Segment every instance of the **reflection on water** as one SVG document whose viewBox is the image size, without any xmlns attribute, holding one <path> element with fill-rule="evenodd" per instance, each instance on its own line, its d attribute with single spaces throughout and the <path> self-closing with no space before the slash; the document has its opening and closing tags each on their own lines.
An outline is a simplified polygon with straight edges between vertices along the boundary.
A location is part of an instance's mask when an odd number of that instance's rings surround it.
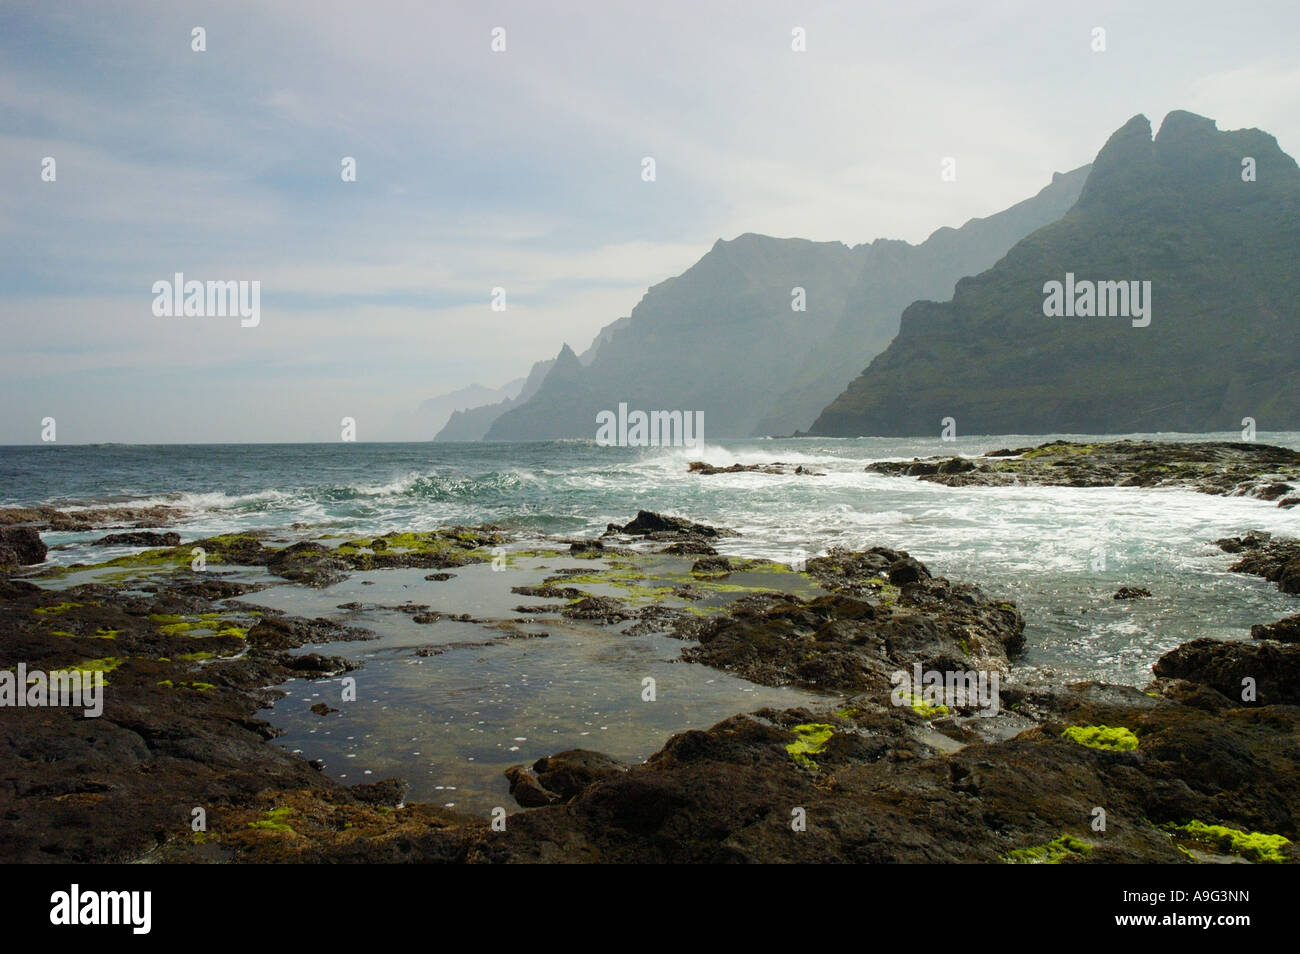
<svg viewBox="0 0 1300 954">
<path fill-rule="evenodd" d="M 342 702 L 342 680 L 290 680 L 269 718 L 285 732 L 278 744 L 324 762 L 327 774 L 349 783 L 400 776 L 412 783 L 410 797 L 485 815 L 496 805 L 514 810 L 503 770 L 569 748 L 591 748 L 630 762 L 642 760 L 661 747 L 669 736 L 689 728 L 705 728 L 739 712 L 834 702 L 834 698 L 796 690 L 765 687 L 678 659 L 684 643 L 662 634 L 626 635 L 622 629 L 547 615 L 526 617 L 512 611 L 519 604 L 563 606 L 564 601 L 510 593 L 512 585 L 534 585 L 561 566 L 593 572 L 608 567 L 604 561 L 517 560 L 509 572 L 495 573 L 488 564 L 457 568 L 451 582 L 424 581 L 425 570 L 399 570 L 360 574 L 322 591 L 282 585 L 245 598 L 304 616 L 325 616 L 375 631 L 380 638 L 363 642 L 334 643 L 319 649 L 358 660 L 356 702 Z M 436 611 L 474 615 L 474 622 L 443 619 L 427 625 L 392 607 L 408 602 L 431 606 Z M 810 592 L 809 584 L 796 574 L 737 574 L 735 586 L 746 580 Z M 666 581 L 690 567 L 689 559 L 655 557 L 648 582 Z M 734 596 L 716 594 L 701 601 L 665 600 L 672 605 L 706 607 Z M 319 716 L 310 708 L 321 701 L 340 711 Z M 589 589 L 627 596 L 616 584 Z M 646 679 L 654 679 L 654 701 L 646 701 Z M 363 606 L 343 611 L 338 604 L 357 602 Z M 422 646 L 437 654 L 417 656 Z"/>
</svg>

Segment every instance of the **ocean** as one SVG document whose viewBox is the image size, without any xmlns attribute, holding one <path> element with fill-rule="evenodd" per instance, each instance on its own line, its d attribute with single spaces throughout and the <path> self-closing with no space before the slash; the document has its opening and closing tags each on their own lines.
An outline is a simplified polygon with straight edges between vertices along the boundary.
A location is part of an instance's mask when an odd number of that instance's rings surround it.
<svg viewBox="0 0 1300 954">
<path fill-rule="evenodd" d="M 1026 618 L 1026 648 L 1011 678 L 1096 679 L 1144 686 L 1157 657 L 1194 637 L 1246 638 L 1250 626 L 1295 613 L 1294 600 L 1259 578 L 1227 572 L 1232 559 L 1211 541 L 1253 529 L 1300 536 L 1300 512 L 1251 498 L 1226 498 L 1177 489 L 1099 488 L 957 488 L 864 472 L 870 461 L 1020 447 L 1079 435 L 962 437 L 958 439 L 817 439 L 724 441 L 701 449 L 608 447 L 585 441 L 462 444 L 162 445 L 0 447 L 0 504 L 60 507 L 166 504 L 186 509 L 177 529 L 185 540 L 241 529 L 273 529 L 291 538 L 431 529 L 442 525 L 492 523 L 528 536 L 594 536 L 648 508 L 740 531 L 718 545 L 722 553 L 792 562 L 835 546 L 863 549 L 877 544 L 907 551 L 937 574 L 979 585 L 990 597 L 1015 601 Z M 769 704 L 804 704 L 813 696 L 761 687 L 676 660 L 682 643 L 659 635 L 615 642 L 571 630 L 505 647 L 416 659 L 410 648 L 432 637 L 401 613 L 374 613 L 359 622 L 384 634 L 379 641 L 330 648 L 362 658 L 365 690 L 340 730 L 306 712 L 332 689 L 296 679 L 271 718 L 286 732 L 281 744 L 326 761 L 328 770 L 349 781 L 398 773 L 413 779 L 413 795 L 480 810 L 502 802 L 501 767 L 578 745 L 626 758 L 645 758 L 673 732 Z M 285 584 L 249 596 L 247 600 L 305 615 L 337 615 L 343 602 L 419 599 L 442 609 L 420 572 L 385 571 L 353 578 L 323 592 Z M 87 546 L 97 532 L 43 534 L 52 563 L 96 562 L 129 551 Z M 803 465 L 825 476 L 687 473 L 694 458 L 715 464 L 784 462 Z M 652 673 L 669 689 L 652 716 L 637 706 L 639 680 Z M 1111 598 L 1120 585 L 1146 587 L 1153 598 L 1123 602 Z M 1300 432 L 1259 434 L 1259 441 L 1300 449 Z M 1149 440 L 1240 440 L 1230 435 L 1130 435 Z M 436 640 L 469 637 L 472 624 L 446 623 Z M 476 567 L 460 568 L 459 599 L 474 591 Z"/>
</svg>

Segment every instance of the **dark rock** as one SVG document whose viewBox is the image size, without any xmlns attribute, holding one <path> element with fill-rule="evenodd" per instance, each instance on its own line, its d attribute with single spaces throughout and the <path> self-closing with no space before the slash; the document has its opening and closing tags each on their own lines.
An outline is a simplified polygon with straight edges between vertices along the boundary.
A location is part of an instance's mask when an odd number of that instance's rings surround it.
<svg viewBox="0 0 1300 954">
<path fill-rule="evenodd" d="M 1286 496 L 1293 488 L 1288 484 L 1280 482 L 1276 482 L 1267 485 L 1259 489 L 1255 495 L 1263 500 L 1270 501 Z"/>
<path fill-rule="evenodd" d="M 515 766 L 507 769 L 504 773 L 510 784 L 509 792 L 519 805 L 526 808 L 534 808 L 558 803 L 562 800 L 560 796 L 547 790 L 529 770 L 522 766 Z"/>
<path fill-rule="evenodd" d="M 611 597 L 602 597 L 588 596 L 575 603 L 565 606 L 561 611 L 562 615 L 569 618 L 596 621 L 610 623 L 633 618 L 632 612 L 620 601 Z"/>
<path fill-rule="evenodd" d="M 181 541 L 180 534 L 173 532 L 134 531 L 129 532 L 109 534 L 95 541 L 92 545 L 100 546 L 172 547 L 178 546 Z"/>
<path fill-rule="evenodd" d="M 900 586 L 930 578 L 931 574 L 920 562 L 910 557 L 906 557 L 895 562 L 889 566 L 888 575 L 890 582 L 895 585 Z"/>
<path fill-rule="evenodd" d="M 1053 440 L 1036 448 L 1002 449 L 976 458 L 938 457 L 908 461 L 877 461 L 866 466 L 867 471 L 896 476 L 909 476 L 950 486 L 1013 486 L 1017 485 L 1091 487 L 1110 486 L 1153 487 L 1184 487 L 1219 495 L 1249 495 L 1272 501 L 1292 488 L 1276 478 L 1281 474 L 1300 479 L 1300 452 L 1264 444 L 1211 442 L 1180 443 L 1176 442 L 1123 440 L 1092 444 Z"/>
<path fill-rule="evenodd" d="M 386 779 L 376 782 L 351 785 L 348 790 L 355 799 L 362 804 L 387 807 L 396 807 L 402 804 L 409 789 L 409 783 L 400 779 Z"/>
<path fill-rule="evenodd" d="M 1258 705 L 1300 705 L 1300 644 L 1280 644 L 1268 641 L 1254 643 L 1200 638 L 1180 646 L 1160 658 L 1152 668 L 1157 677 L 1180 679 L 1209 686 L 1239 706 Z M 1256 701 L 1242 700 L 1245 679 L 1255 680 Z"/>
<path fill-rule="evenodd" d="M 545 789 L 566 800 L 576 797 L 597 781 L 620 776 L 627 770 L 627 765 L 602 753 L 583 749 L 572 749 L 539 759 L 531 768 L 537 779 Z"/>
<path fill-rule="evenodd" d="M 324 716 L 339 710 L 323 702 L 319 702 L 314 704 L 310 707 L 310 711 L 317 715 Z"/>
<path fill-rule="evenodd" d="M 716 549 L 702 540 L 691 539 L 673 543 L 658 552 L 679 555 L 717 555 Z"/>
<path fill-rule="evenodd" d="M 1241 554 L 1241 558 L 1230 567 L 1230 571 L 1256 575 L 1276 584 L 1283 593 L 1300 594 L 1300 541 L 1289 539 L 1274 539 L 1266 533 L 1253 532 L 1238 538 L 1229 538 L 1215 542 L 1226 552 Z"/>
<path fill-rule="evenodd" d="M 269 572 L 287 579 L 314 587 L 326 587 L 345 579 L 350 565 L 331 549 L 315 542 L 301 542 L 277 551 L 269 560 L 266 565 Z"/>
<path fill-rule="evenodd" d="M 1126 600 L 1151 597 L 1151 592 L 1145 588 L 1139 587 L 1121 586 L 1112 597 L 1116 600 Z"/>
<path fill-rule="evenodd" d="M 445 581 L 453 578 L 456 574 L 448 572 L 436 572 L 424 576 L 424 580 L 429 581 Z"/>
<path fill-rule="evenodd" d="M 326 656 L 312 652 L 301 655 L 287 657 L 284 662 L 285 667 L 299 674 L 308 674 L 313 677 L 322 676 L 330 676 L 355 669 L 355 665 L 345 658 Z"/>
<path fill-rule="evenodd" d="M 714 575 L 727 575 L 733 570 L 730 561 L 726 556 L 712 556 L 697 560 L 691 567 L 691 574 Z"/>
<path fill-rule="evenodd" d="M 670 539 L 674 536 L 692 536 L 710 538 L 736 535 L 735 531 L 724 528 L 719 528 L 697 523 L 678 517 L 666 516 L 651 511 L 639 510 L 636 518 L 621 527 L 611 524 L 614 532 L 636 536 L 646 536 L 655 539 Z"/>
<path fill-rule="evenodd" d="M 0 530 L 0 568 L 10 568 L 38 564 L 45 561 L 47 549 L 36 529 L 29 527 L 20 527 L 2 526 Z"/>
<path fill-rule="evenodd" d="M 1252 639 L 1267 639 L 1290 643 L 1300 643 L 1300 615 L 1292 615 L 1269 624 L 1257 624 L 1252 626 L 1250 631 Z"/>
</svg>

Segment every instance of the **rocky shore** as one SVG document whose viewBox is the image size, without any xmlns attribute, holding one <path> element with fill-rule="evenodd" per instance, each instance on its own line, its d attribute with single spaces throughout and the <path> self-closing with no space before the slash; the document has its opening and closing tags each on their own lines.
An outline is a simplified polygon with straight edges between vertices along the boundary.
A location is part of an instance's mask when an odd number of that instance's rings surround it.
<svg viewBox="0 0 1300 954">
<path fill-rule="evenodd" d="M 82 567 L 50 569 L 14 565 L 34 555 L 28 529 L 9 541 L 17 555 L 0 575 L 0 669 L 96 669 L 107 673 L 103 716 L 92 720 L 67 707 L 1 707 L 0 856 L 9 861 L 593 861 L 1086 862 L 1295 861 L 1300 800 L 1300 651 L 1294 617 L 1259 626 L 1252 640 L 1192 640 L 1157 661 L 1148 687 L 1015 682 L 1014 660 L 1024 647 L 1024 619 L 1014 604 L 936 575 L 905 552 L 881 547 L 811 558 L 803 569 L 716 554 L 732 531 L 646 511 L 598 539 L 565 541 L 544 552 L 586 562 L 515 590 L 523 620 L 577 620 L 627 636 L 656 632 L 682 640 L 682 660 L 770 686 L 799 686 L 825 703 L 736 714 L 707 729 L 676 733 L 644 763 L 629 764 L 585 748 L 562 751 L 506 772 L 517 809 L 504 822 L 411 802 L 400 779 L 346 786 L 270 741 L 276 732 L 261 714 L 286 679 L 335 677 L 357 665 L 328 646 L 373 635 L 333 619 L 292 617 L 240 599 L 269 586 L 326 587 L 356 572 L 418 568 L 454 589 L 456 568 L 491 561 L 519 542 L 494 526 L 305 541 L 256 532 L 195 540 Z M 1281 552 L 1274 540 L 1236 540 L 1247 557 Z M 205 552 L 205 570 L 191 567 L 196 546 Z"/>
<path fill-rule="evenodd" d="M 1121 441 L 1096 443 L 1052 442 L 1033 447 L 995 449 L 975 457 L 935 457 L 905 461 L 882 461 L 869 464 L 866 470 L 891 476 L 908 476 L 949 486 L 1173 487 L 1226 496 L 1252 496 L 1288 508 L 1300 503 L 1300 452 L 1260 443 Z"/>
</svg>

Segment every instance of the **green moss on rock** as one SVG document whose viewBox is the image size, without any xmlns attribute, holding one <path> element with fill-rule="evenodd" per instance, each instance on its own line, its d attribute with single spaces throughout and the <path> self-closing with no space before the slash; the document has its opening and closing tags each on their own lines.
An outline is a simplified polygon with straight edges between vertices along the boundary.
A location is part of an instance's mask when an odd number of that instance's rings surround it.
<svg viewBox="0 0 1300 954">
<path fill-rule="evenodd" d="M 1012 851 L 1002 857 L 1003 861 L 1010 864 L 1059 864 L 1067 860 L 1086 857 L 1093 850 L 1091 845 L 1069 834 L 1064 834 L 1050 842 Z"/>
<path fill-rule="evenodd" d="M 1062 733 L 1062 737 L 1081 745 L 1093 748 L 1106 750 L 1129 751 L 1137 749 L 1139 745 L 1138 737 L 1130 730 L 1124 727 L 1099 726 L 1068 726 Z"/>
<path fill-rule="evenodd" d="M 1166 826 L 1176 838 L 1209 847 L 1222 854 L 1231 854 L 1256 863 L 1283 863 L 1289 860 L 1282 852 L 1282 848 L 1290 843 L 1289 839 L 1281 835 L 1250 832 L 1225 826 L 1208 824 L 1195 819 L 1185 824 Z"/>
<path fill-rule="evenodd" d="M 796 736 L 795 740 L 787 745 L 786 749 L 796 763 L 806 768 L 816 769 L 817 765 L 812 756 L 822 752 L 834 734 L 834 727 L 828 724 L 814 724 L 795 725 L 791 730 Z"/>
</svg>

